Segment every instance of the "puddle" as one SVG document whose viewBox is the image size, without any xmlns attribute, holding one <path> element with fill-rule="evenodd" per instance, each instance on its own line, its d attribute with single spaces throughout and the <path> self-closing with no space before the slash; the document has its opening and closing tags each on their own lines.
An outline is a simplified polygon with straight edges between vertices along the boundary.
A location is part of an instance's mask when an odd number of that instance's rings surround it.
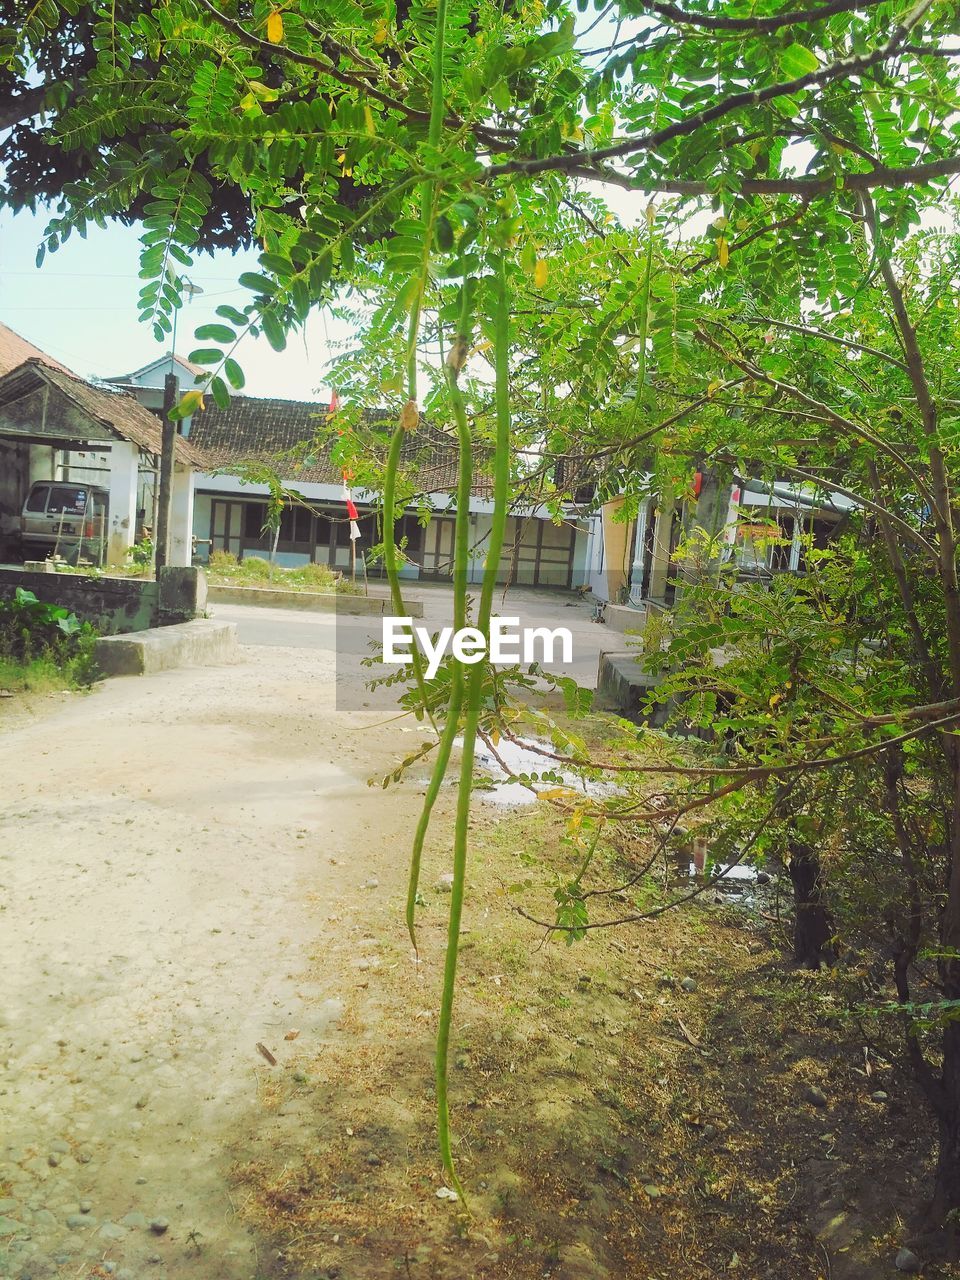
<svg viewBox="0 0 960 1280">
<path fill-rule="evenodd" d="M 711 880 L 717 880 L 717 888 L 731 887 L 734 892 L 742 891 L 744 882 L 748 884 L 755 884 L 757 880 L 757 868 L 744 864 L 735 864 L 731 865 L 715 864 L 711 869 Z M 689 876 L 694 877 L 698 874 L 696 864 L 692 862 L 689 865 Z"/>
<path fill-rule="evenodd" d="M 612 795 L 615 789 L 609 784 L 585 782 L 575 770 L 567 769 L 550 757 L 503 739 L 496 745 L 496 752 L 510 772 L 505 771 L 484 742 L 478 738 L 476 749 L 476 765 L 495 785 L 489 789 L 478 788 L 476 795 L 486 802 L 502 807 L 535 804 L 538 792 L 563 786 L 588 796 L 599 797 Z M 530 779 L 533 790 L 521 783 L 509 780 L 511 773 Z M 456 746 L 462 748 L 463 740 L 458 738 Z"/>
</svg>

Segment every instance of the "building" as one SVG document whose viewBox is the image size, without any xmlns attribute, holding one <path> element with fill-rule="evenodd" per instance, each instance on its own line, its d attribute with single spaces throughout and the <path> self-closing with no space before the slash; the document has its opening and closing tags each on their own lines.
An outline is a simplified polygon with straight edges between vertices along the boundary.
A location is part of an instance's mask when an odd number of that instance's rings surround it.
<svg viewBox="0 0 960 1280">
<path fill-rule="evenodd" d="M 94 556 L 104 563 L 123 563 L 131 546 L 155 525 L 155 506 L 162 431 L 158 416 L 125 390 L 83 379 L 5 326 L 0 324 L 0 536 L 6 558 L 14 551 L 21 512 L 32 484 L 39 480 L 61 481 L 66 485 L 97 485 L 109 490 L 107 537 Z M 193 475 L 200 458 L 186 439 L 176 440 L 172 504 L 170 564 L 191 564 Z"/>
<path fill-rule="evenodd" d="M 202 563 L 214 551 L 269 558 L 284 568 L 320 562 L 345 573 L 382 574 L 382 562 L 369 551 L 382 542 L 379 492 L 352 488 L 360 538 L 352 539 L 342 466 L 336 461 L 327 403 L 236 395 L 223 410 L 211 404 L 184 424 L 183 436 L 204 461 L 195 479 L 193 526 L 196 559 Z M 418 492 L 398 520 L 395 537 L 405 556 L 401 575 L 409 579 L 443 580 L 452 578 L 457 450 L 453 437 L 423 421 L 405 442 L 402 463 L 406 474 L 417 476 Z M 568 588 L 582 584 L 586 564 L 587 526 L 574 512 L 557 523 L 543 506 L 518 510 L 509 519 L 500 579 L 519 585 Z M 479 582 L 489 533 L 492 504 L 481 461 L 470 503 L 471 537 L 469 579 Z M 147 404 L 156 399 L 170 360 L 170 356 L 115 381 Z M 370 413 L 365 418 L 364 444 L 384 459 L 394 424 L 392 416 Z M 278 530 L 267 527 L 273 476 L 297 496 L 284 502 Z M 178 358 L 179 372 L 191 387 L 200 371 Z"/>
<path fill-rule="evenodd" d="M 673 604 L 680 582 L 695 575 L 695 568 L 681 549 L 683 535 L 699 524 L 720 542 L 720 563 L 735 568 L 741 578 L 756 580 L 785 572 L 804 572 L 808 546 L 824 547 L 853 503 L 839 494 L 823 495 L 785 481 L 768 484 L 742 476 L 727 484 L 712 477 L 711 493 L 703 492 L 703 476 L 698 472 L 691 491 L 681 498 L 652 496 L 642 499 L 635 517 L 627 518 L 624 497 L 608 502 L 591 519 L 587 553 L 587 582 L 597 598 L 628 609 L 665 608 Z"/>
</svg>

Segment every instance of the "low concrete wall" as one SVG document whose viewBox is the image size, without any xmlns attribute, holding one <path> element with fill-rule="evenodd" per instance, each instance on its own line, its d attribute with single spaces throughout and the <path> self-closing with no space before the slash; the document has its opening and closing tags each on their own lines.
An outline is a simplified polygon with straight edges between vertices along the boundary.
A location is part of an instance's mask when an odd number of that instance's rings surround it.
<svg viewBox="0 0 960 1280">
<path fill-rule="evenodd" d="M 646 623 L 647 617 L 647 611 L 645 606 L 635 607 L 608 603 L 604 611 L 604 621 L 608 627 L 621 633 L 642 631 Z"/>
<path fill-rule="evenodd" d="M 73 612 L 83 621 L 91 622 L 102 634 L 109 635 L 148 628 L 155 620 L 159 604 L 159 589 L 156 581 L 130 578 L 42 572 L 30 572 L 14 569 L 0 569 L 0 599 L 11 600 L 19 586 L 30 591 L 42 602 L 63 606 Z"/>
<path fill-rule="evenodd" d="M 390 599 L 384 596 L 365 596 L 335 592 L 303 592 L 272 588 L 229 586 L 209 584 L 206 597 L 210 603 L 225 603 L 331 612 L 347 616 L 383 615 L 392 611 Z M 405 599 L 405 608 L 409 617 L 423 617 L 423 601 Z"/>
<path fill-rule="evenodd" d="M 131 634 L 100 637 L 96 644 L 95 657 L 102 672 L 109 676 L 150 674 L 169 669 L 187 666 L 223 665 L 237 660 L 238 652 L 236 627 L 233 623 L 218 622 L 212 619 L 196 619 L 189 622 L 164 626 Z"/>
<path fill-rule="evenodd" d="M 178 624 L 194 618 L 204 609 L 206 601 L 206 578 L 199 569 L 168 566 L 160 570 L 159 580 L 105 575 L 92 575 L 56 572 L 48 568 L 35 570 L 0 568 L 0 599 L 12 599 L 18 586 L 30 591 L 41 601 L 67 608 L 83 621 L 91 622 L 102 635 L 113 635 L 145 630 L 156 625 Z"/>
<path fill-rule="evenodd" d="M 643 722 L 658 727 L 665 722 L 669 709 L 666 705 L 657 706 L 652 716 L 645 713 L 643 707 L 649 693 L 660 684 L 660 677 L 644 671 L 637 661 L 638 653 L 634 651 L 602 652 L 599 658 L 596 704 L 598 708 L 612 710 L 637 723 Z"/>
</svg>

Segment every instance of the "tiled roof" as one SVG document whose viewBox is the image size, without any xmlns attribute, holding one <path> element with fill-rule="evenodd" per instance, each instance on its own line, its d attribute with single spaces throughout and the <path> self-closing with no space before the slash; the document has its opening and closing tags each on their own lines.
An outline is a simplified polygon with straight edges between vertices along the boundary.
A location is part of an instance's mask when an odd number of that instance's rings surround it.
<svg viewBox="0 0 960 1280">
<path fill-rule="evenodd" d="M 71 371 L 58 361 L 45 353 L 4 324 L 0 323 L 0 376 L 4 375 L 28 360 L 38 360 L 53 368 L 69 374 Z"/>
<path fill-rule="evenodd" d="M 193 416 L 189 441 L 202 453 L 207 471 L 226 469 L 248 463 L 268 463 L 289 483 L 341 484 L 343 470 L 331 457 L 338 438 L 329 421 L 327 404 L 235 395 L 226 410 L 211 406 Z M 400 463 L 421 493 L 450 493 L 456 489 L 458 449 L 454 438 L 422 419 L 420 426 L 405 437 Z M 397 415 L 392 410 L 368 411 L 360 428 L 366 453 L 384 462 Z M 484 494 L 489 486 L 482 476 L 474 485 L 474 494 Z"/>
<path fill-rule="evenodd" d="M 160 454 L 162 437 L 160 420 L 137 402 L 134 397 L 126 393 L 95 386 L 58 367 L 48 364 L 43 357 L 32 357 L 0 376 L 0 404 L 18 398 L 44 383 L 55 388 L 74 404 L 82 413 L 95 422 L 150 453 Z M 200 464 L 200 455 L 190 442 L 178 436 L 176 440 L 176 457 L 195 466 Z"/>
</svg>

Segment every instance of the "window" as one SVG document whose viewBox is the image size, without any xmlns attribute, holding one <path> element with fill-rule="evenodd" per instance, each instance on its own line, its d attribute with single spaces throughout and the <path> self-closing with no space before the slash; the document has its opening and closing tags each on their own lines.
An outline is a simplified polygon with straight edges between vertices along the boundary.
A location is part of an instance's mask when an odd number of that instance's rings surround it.
<svg viewBox="0 0 960 1280">
<path fill-rule="evenodd" d="M 49 492 L 49 486 L 42 485 L 33 489 L 30 494 L 26 506 L 26 511 L 38 513 L 45 510 L 47 497 Z"/>
<path fill-rule="evenodd" d="M 781 531 L 778 525 L 770 521 L 758 521 L 754 523 L 741 523 L 737 528 L 737 558 L 741 568 L 748 570 L 766 569 L 769 565 L 771 550 L 781 537 Z"/>
<path fill-rule="evenodd" d="M 249 503 L 244 506 L 244 538 L 249 541 L 258 541 L 263 535 L 263 529 L 267 516 L 267 508 L 265 504 L 255 503 Z"/>
<path fill-rule="evenodd" d="M 79 488 L 62 485 L 53 485 L 50 491 L 50 496 L 47 506 L 47 512 L 55 514 L 63 513 L 83 515 L 86 509 L 88 493 L 87 488 Z"/>
<path fill-rule="evenodd" d="M 309 544 L 311 540 L 312 513 L 304 507 L 298 506 L 284 507 L 281 517 L 279 539 L 281 543 L 288 543 Z"/>
</svg>

